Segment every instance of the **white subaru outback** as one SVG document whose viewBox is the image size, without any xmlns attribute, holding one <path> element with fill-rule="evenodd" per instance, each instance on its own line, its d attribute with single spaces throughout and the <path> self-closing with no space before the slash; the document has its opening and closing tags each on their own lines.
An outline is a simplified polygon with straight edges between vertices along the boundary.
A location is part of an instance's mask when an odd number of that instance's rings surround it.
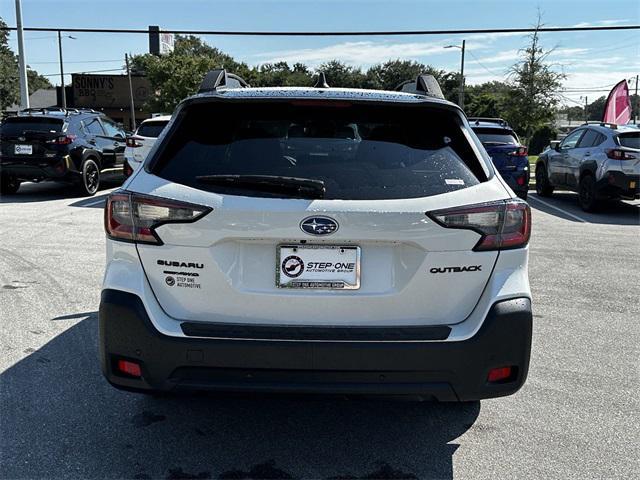
<svg viewBox="0 0 640 480">
<path fill-rule="evenodd" d="M 427 75 L 401 85 L 398 92 L 329 88 L 323 79 L 313 88 L 249 88 L 241 79 L 222 70 L 209 72 L 198 94 L 181 102 L 163 137 L 122 189 L 111 194 L 106 207 L 107 263 L 100 307 L 101 364 L 108 382 L 129 391 L 197 390 L 408 395 L 443 401 L 466 401 L 512 394 L 523 385 L 528 372 L 532 327 L 527 248 L 531 229 L 530 208 L 505 185 L 459 107 L 442 99 L 438 85 Z"/>
</svg>

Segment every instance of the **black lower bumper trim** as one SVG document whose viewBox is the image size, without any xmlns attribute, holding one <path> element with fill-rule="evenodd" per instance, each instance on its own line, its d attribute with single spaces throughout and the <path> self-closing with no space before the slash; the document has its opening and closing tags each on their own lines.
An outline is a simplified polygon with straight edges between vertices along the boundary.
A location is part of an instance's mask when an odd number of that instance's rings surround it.
<svg viewBox="0 0 640 480">
<path fill-rule="evenodd" d="M 294 325 L 279 326 L 228 324 L 222 323 L 183 322 L 181 327 L 185 335 L 199 337 L 274 340 L 344 341 L 386 341 L 429 340 L 443 340 L 449 337 L 451 328 L 447 326 L 389 327 L 309 327 Z"/>
<path fill-rule="evenodd" d="M 417 395 L 442 401 L 479 399 L 512 394 L 521 387 L 527 376 L 531 344 L 532 320 L 530 300 L 523 298 L 497 302 L 491 309 L 478 333 L 468 340 L 452 342 L 439 341 L 427 342 L 412 341 L 390 342 L 369 341 L 249 340 L 240 336 L 234 339 L 173 337 L 162 335 L 154 328 L 139 297 L 130 293 L 104 289 L 100 306 L 100 352 L 103 372 L 110 383 L 119 388 L 130 390 L 199 390 L 401 395 Z M 486 379 L 490 369 L 504 366 L 513 366 L 517 374 L 509 383 L 489 384 Z M 142 379 L 121 376 L 116 370 L 117 358 L 138 362 L 142 370 Z"/>
</svg>

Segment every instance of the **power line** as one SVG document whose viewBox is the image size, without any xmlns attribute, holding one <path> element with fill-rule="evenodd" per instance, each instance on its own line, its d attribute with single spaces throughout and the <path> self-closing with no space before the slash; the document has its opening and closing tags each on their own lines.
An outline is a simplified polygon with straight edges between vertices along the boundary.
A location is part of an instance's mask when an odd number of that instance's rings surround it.
<svg viewBox="0 0 640 480">
<path fill-rule="evenodd" d="M 418 35 L 443 35 L 466 34 L 503 33 L 562 32 L 581 31 L 606 31 L 629 30 L 640 30 L 640 25 L 610 25 L 608 26 L 589 26 L 509 28 L 479 29 L 420 30 L 400 31 L 313 31 L 309 32 L 299 31 L 234 31 L 212 30 L 162 30 L 162 33 L 189 35 L 219 35 L 242 36 L 395 36 Z M 149 29 L 119 29 L 97 28 L 73 28 L 25 27 L 24 31 L 83 33 L 149 34 Z M 15 31 L 18 27 L 2 27 L 0 30 Z"/>
</svg>

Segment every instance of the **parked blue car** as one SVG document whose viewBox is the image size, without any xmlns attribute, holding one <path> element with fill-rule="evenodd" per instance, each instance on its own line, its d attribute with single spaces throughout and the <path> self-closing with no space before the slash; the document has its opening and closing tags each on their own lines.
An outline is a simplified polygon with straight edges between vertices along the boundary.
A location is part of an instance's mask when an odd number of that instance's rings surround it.
<svg viewBox="0 0 640 480">
<path fill-rule="evenodd" d="M 498 171 L 515 193 L 521 198 L 526 200 L 529 186 L 530 173 L 527 147 L 521 144 L 515 132 L 504 119 L 496 118 L 470 117 L 468 120 L 472 129 L 482 143 Z"/>
</svg>

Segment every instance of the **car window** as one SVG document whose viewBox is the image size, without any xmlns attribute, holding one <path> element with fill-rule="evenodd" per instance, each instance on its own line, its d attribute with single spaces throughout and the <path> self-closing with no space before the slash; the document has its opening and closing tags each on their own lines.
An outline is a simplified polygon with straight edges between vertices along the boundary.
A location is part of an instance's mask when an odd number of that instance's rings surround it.
<svg viewBox="0 0 640 480">
<path fill-rule="evenodd" d="M 168 121 L 147 121 L 142 123 L 138 129 L 136 135 L 153 138 L 157 138 L 168 123 Z"/>
<path fill-rule="evenodd" d="M 640 149 L 640 132 L 631 132 L 627 133 L 619 134 L 617 138 L 620 145 L 626 147 L 637 149 Z"/>
<path fill-rule="evenodd" d="M 423 197 L 466 188 L 487 180 L 482 164 L 468 140 L 460 117 L 454 112 L 442 109 L 340 102 L 333 106 L 329 103 L 317 106 L 301 102 L 228 104 L 214 102 L 188 106 L 183 110 L 180 123 L 169 136 L 164 138 L 158 158 L 152 160 L 151 169 L 153 173 L 168 180 L 204 190 L 243 196 L 278 196 L 282 194 L 266 194 L 264 190 L 207 184 L 203 177 L 218 175 L 254 176 L 259 175 L 294 177 L 325 182 L 325 199 L 365 200 L 411 198 Z"/>
<path fill-rule="evenodd" d="M 593 146 L 598 144 L 598 139 L 601 135 L 597 132 L 595 130 L 587 129 L 577 145 L 575 146 L 578 148 L 584 148 Z"/>
<path fill-rule="evenodd" d="M 105 133 L 97 117 L 93 117 L 84 121 L 84 128 L 86 132 L 92 135 L 104 135 Z"/>
<path fill-rule="evenodd" d="M 503 144 L 516 145 L 519 143 L 514 132 L 508 130 L 495 128 L 476 128 L 478 127 L 472 129 L 483 144 L 491 144 L 498 145 Z"/>
<path fill-rule="evenodd" d="M 560 149 L 568 149 L 575 148 L 577 143 L 584 132 L 584 130 L 578 130 L 571 133 L 564 139 L 560 145 Z"/>
<path fill-rule="evenodd" d="M 106 133 L 106 136 L 111 137 L 124 136 L 122 131 L 115 123 L 108 119 L 102 118 L 102 123 Z"/>
<path fill-rule="evenodd" d="M 10 117 L 5 119 L 0 128 L 0 134 L 4 137 L 11 137 L 20 135 L 24 132 L 48 132 L 52 133 L 59 132 L 63 130 L 64 123 L 62 119 L 53 119 L 45 117 Z"/>
</svg>

